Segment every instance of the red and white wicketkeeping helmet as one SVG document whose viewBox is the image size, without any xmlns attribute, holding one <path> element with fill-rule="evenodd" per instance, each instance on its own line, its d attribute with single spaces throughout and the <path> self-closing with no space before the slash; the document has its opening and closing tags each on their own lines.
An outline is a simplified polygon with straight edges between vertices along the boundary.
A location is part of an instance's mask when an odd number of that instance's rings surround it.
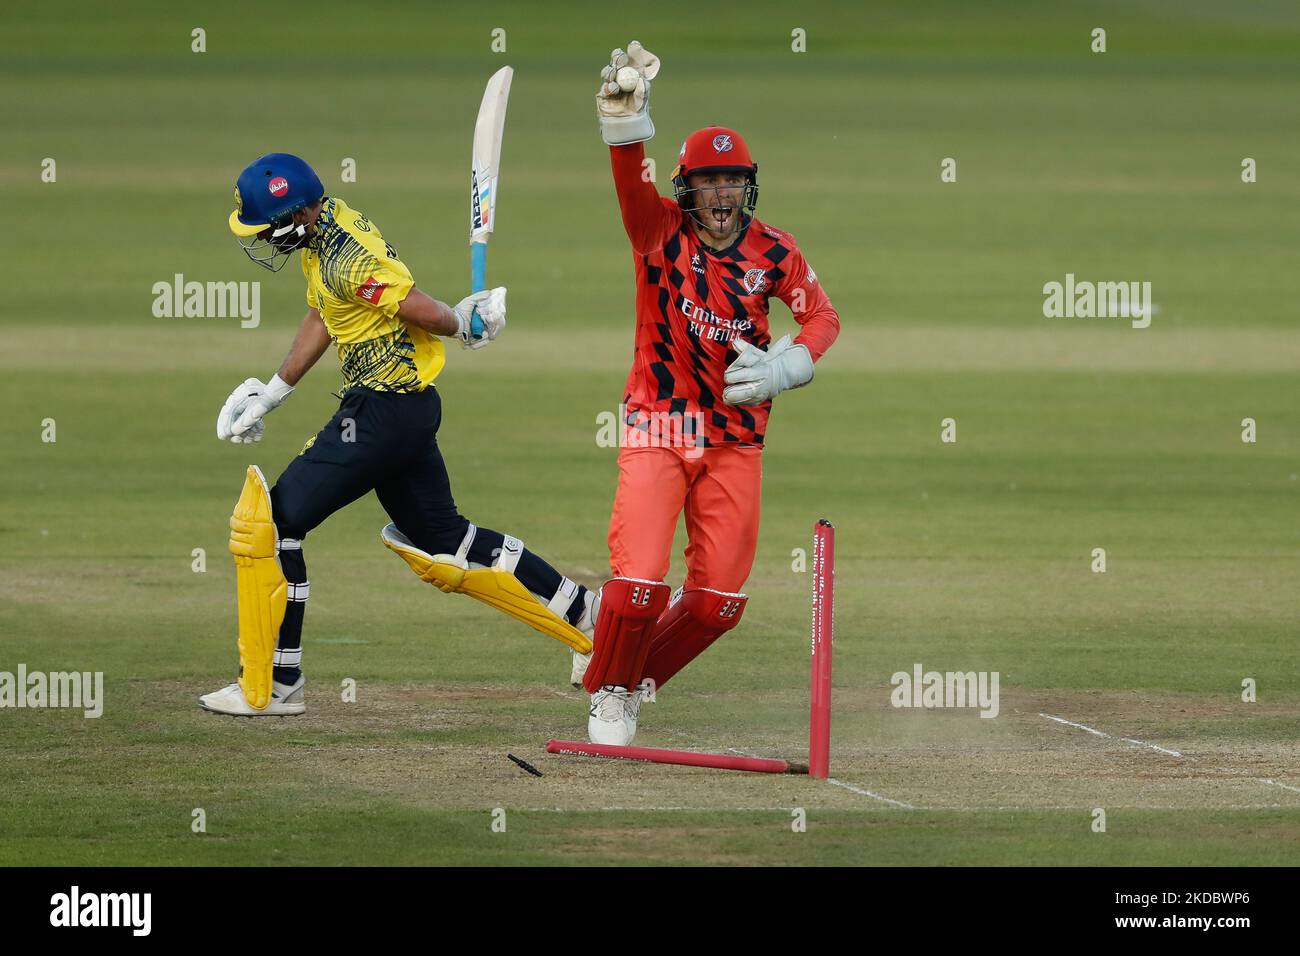
<svg viewBox="0 0 1300 956">
<path fill-rule="evenodd" d="M 746 213 L 752 215 L 756 206 L 758 193 L 757 172 L 758 167 L 752 158 L 745 140 L 735 130 L 718 125 L 700 129 L 689 135 L 682 145 L 672 179 L 677 200 L 684 210 L 691 211 L 699 208 L 687 183 L 688 176 L 695 173 L 734 172 L 745 174 L 748 179 L 743 206 Z"/>
</svg>

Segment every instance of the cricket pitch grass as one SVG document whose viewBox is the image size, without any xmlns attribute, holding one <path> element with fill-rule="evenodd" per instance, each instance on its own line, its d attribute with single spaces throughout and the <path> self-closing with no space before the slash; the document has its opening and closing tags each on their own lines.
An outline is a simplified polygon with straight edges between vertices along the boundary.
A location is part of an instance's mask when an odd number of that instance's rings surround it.
<svg viewBox="0 0 1300 956">
<path fill-rule="evenodd" d="M 275 476 L 333 411 L 338 365 L 328 356 L 267 423 L 266 440 L 251 450 L 215 440 L 214 415 L 235 383 L 274 371 L 304 310 L 299 270 L 268 275 L 246 261 L 225 228 L 234 176 L 256 154 L 287 148 L 314 162 L 328 188 L 376 221 L 430 293 L 454 301 L 468 286 L 464 199 L 470 132 L 483 80 L 505 62 L 516 68 L 490 277 L 510 286 L 510 326 L 483 352 L 448 351 L 441 442 L 464 515 L 517 536 L 583 584 L 603 581 L 616 450 L 597 445 L 598 415 L 615 411 L 631 354 L 633 272 L 590 102 L 604 57 L 633 36 L 582 4 L 561 21 L 525 4 L 443 15 L 412 6 L 397 32 L 324 3 L 300 52 L 239 32 L 241 5 L 197 14 L 167 4 L 93 16 L 102 7 L 10 5 L 0 17 L 0 70 L 6 75 L 0 172 L 9 210 L 0 327 L 5 492 L 0 498 L 0 670 L 104 672 L 103 716 L 64 709 L 0 709 L 0 865 L 809 864 L 1290 865 L 1300 864 L 1300 558 L 1299 277 L 1300 15 L 1288 4 L 939 5 L 860 12 L 854 4 L 759 12 L 733 21 L 721 78 L 715 41 L 671 4 L 642 40 L 665 60 L 653 95 L 661 189 L 685 132 L 714 121 L 741 128 L 760 162 L 760 217 L 795 234 L 840 312 L 844 330 L 807 389 L 777 398 L 766 450 L 762 531 L 745 620 L 644 707 L 637 745 L 807 759 L 810 548 L 813 521 L 828 516 L 837 530 L 832 781 L 546 755 L 545 740 L 585 734 L 585 696 L 569 688 L 567 649 L 471 601 L 423 586 L 378 540 L 385 517 L 372 496 L 337 514 L 307 539 L 306 716 L 245 721 L 201 712 L 195 698 L 234 678 L 236 609 L 225 525 L 248 462 Z M 1156 309 L 1146 330 L 1117 319 L 1045 319 L 1042 286 L 1066 278 L 1151 282 Z M 892 707 L 890 676 L 924 670 L 999 673 L 999 712 Z M 152 286 L 180 274 L 198 281 L 260 281 L 260 319 L 154 317 Z M 1108 28 L 1108 53 L 1088 51 L 1093 27 Z M 957 158 L 957 182 L 939 181 L 942 158 Z M 189 51 L 194 26 L 207 29 L 207 53 Z M 808 52 L 790 52 L 792 28 L 807 30 Z M 507 53 L 490 52 L 492 28 L 507 30 Z M 1258 161 L 1258 182 L 1241 182 L 1243 158 Z"/>
</svg>

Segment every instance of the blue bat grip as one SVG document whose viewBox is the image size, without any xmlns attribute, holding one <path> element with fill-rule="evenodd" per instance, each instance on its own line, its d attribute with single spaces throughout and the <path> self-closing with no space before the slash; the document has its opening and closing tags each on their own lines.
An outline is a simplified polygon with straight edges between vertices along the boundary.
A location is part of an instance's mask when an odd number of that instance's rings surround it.
<svg viewBox="0 0 1300 956">
<path fill-rule="evenodd" d="M 486 289 L 486 264 L 487 242 L 471 242 L 470 246 L 471 256 L 471 292 L 478 292 Z M 481 338 L 484 332 L 484 326 L 476 308 L 471 317 L 470 332 L 476 338 Z"/>
</svg>

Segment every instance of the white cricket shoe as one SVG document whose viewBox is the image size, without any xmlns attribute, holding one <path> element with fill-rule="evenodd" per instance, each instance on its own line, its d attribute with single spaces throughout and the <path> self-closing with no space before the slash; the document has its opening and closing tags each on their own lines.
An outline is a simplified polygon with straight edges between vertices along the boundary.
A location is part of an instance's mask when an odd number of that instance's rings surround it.
<svg viewBox="0 0 1300 956">
<path fill-rule="evenodd" d="M 648 681 L 644 681 L 630 693 L 624 706 L 624 721 L 627 733 L 627 742 L 629 745 L 635 737 L 641 704 L 645 702 L 655 703 L 655 695 L 652 687 Z"/>
<path fill-rule="evenodd" d="M 264 710 L 256 710 L 248 704 L 238 683 L 232 683 L 222 689 L 199 698 L 201 707 L 211 712 L 230 715 L 251 717 L 262 716 L 285 716 L 300 715 L 305 712 L 304 690 L 305 686 L 305 675 L 301 675 L 292 686 L 273 681 L 271 700 Z"/>
<path fill-rule="evenodd" d="M 627 689 L 621 686 L 605 685 L 592 695 L 589 712 L 588 733 L 590 742 L 604 745 L 626 746 L 631 740 L 625 714 L 625 706 L 629 696 Z"/>
<path fill-rule="evenodd" d="M 586 597 L 586 606 L 576 626 L 581 631 L 589 638 L 594 638 L 594 630 L 600 607 L 600 592 L 588 589 Z M 591 660 L 591 654 L 581 654 L 575 650 L 571 652 L 572 657 L 570 683 L 576 689 L 580 689 L 583 684 L 583 679 Z"/>
</svg>

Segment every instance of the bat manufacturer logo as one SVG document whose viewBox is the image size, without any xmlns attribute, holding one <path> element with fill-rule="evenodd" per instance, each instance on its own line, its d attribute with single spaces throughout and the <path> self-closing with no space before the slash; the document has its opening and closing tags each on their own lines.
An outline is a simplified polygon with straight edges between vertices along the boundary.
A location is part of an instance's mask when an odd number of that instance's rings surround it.
<svg viewBox="0 0 1300 956">
<path fill-rule="evenodd" d="M 268 189 L 273 196 L 279 197 L 284 195 L 288 192 L 289 186 L 287 180 L 283 177 L 275 177 L 268 184 Z"/>
<path fill-rule="evenodd" d="M 744 275 L 743 280 L 744 286 L 748 293 L 752 294 L 756 294 L 762 291 L 767 287 L 768 283 L 764 270 L 760 268 L 749 269 Z"/>
<path fill-rule="evenodd" d="M 719 134 L 713 138 L 712 144 L 715 151 L 721 153 L 731 151 L 733 147 L 732 137 L 728 134 Z"/>
<path fill-rule="evenodd" d="M 473 169 L 471 176 L 471 227 L 474 232 L 487 227 L 489 223 L 489 209 L 488 198 L 490 194 L 490 187 L 486 186 L 480 191 L 477 169 Z"/>
</svg>

